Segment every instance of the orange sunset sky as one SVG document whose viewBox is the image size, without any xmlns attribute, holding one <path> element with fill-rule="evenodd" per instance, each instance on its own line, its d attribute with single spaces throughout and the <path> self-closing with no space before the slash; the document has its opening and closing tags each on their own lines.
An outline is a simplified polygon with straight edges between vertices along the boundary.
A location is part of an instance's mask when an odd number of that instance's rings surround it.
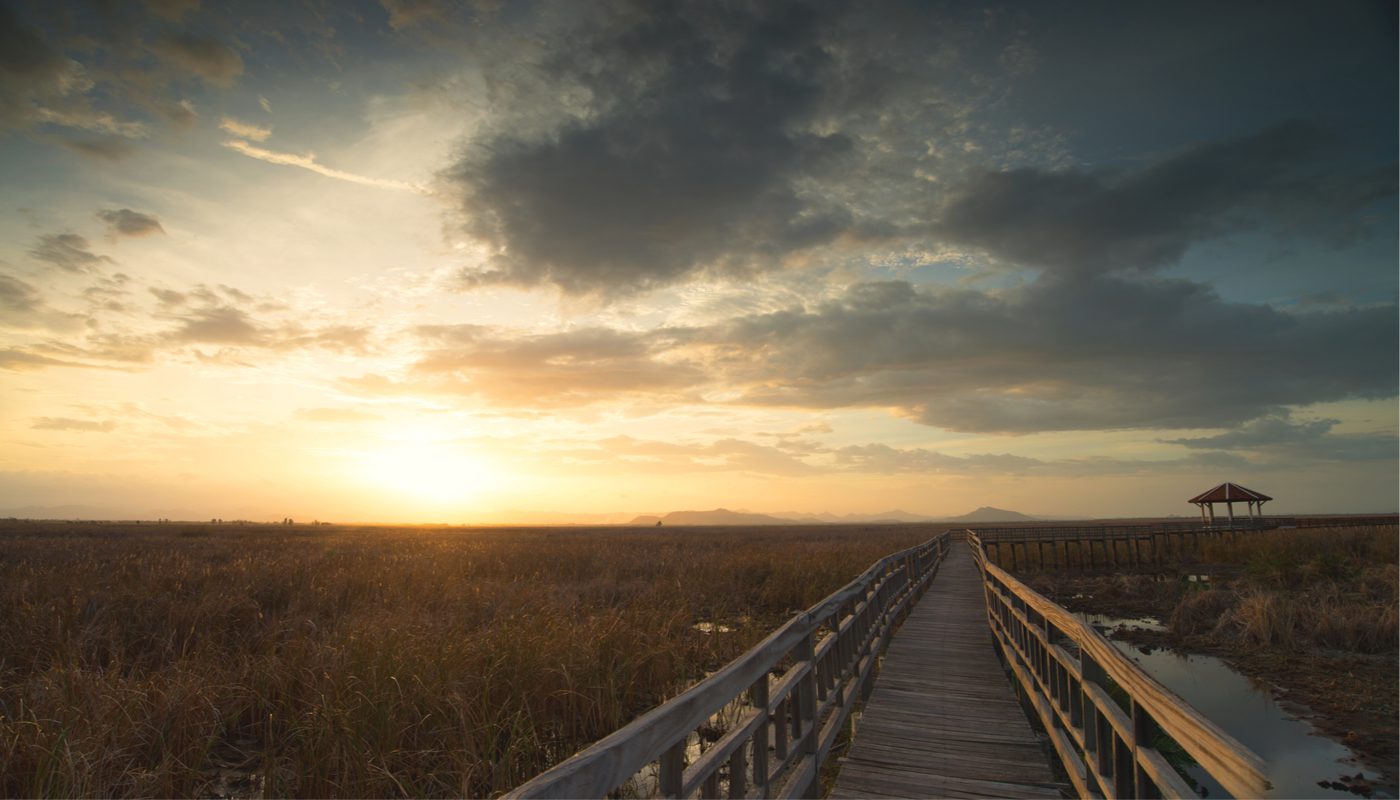
<svg viewBox="0 0 1400 800">
<path fill-rule="evenodd" d="M 733 4 L 404 2 L 232 4 L 148 0 L 114 5 L 18 3 L 0 21 L 0 515 L 497 522 L 628 520 L 632 514 L 724 507 L 762 512 L 961 514 L 983 504 L 1057 517 L 1193 514 L 1185 499 L 1226 479 L 1276 496 L 1271 513 L 1395 511 L 1397 504 L 1396 39 L 1393 3 L 1309 4 L 1276 14 L 1248 4 Z"/>
</svg>

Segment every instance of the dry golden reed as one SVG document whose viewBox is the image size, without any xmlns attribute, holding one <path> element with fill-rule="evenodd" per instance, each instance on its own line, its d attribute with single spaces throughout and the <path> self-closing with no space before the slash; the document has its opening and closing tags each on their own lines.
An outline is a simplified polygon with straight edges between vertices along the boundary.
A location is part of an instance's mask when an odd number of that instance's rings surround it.
<svg viewBox="0 0 1400 800">
<path fill-rule="evenodd" d="M 1395 525 L 1259 531 L 1188 539 L 1158 565 L 1144 565 L 1145 572 L 1132 572 L 1125 558 L 1115 574 L 1090 575 L 1035 566 L 1028 569 L 1031 584 L 1053 594 L 1084 593 L 1107 605 L 1160 613 L 1172 608 L 1167 618 L 1173 632 L 1183 636 L 1211 636 L 1220 643 L 1283 649 L 1304 648 L 1393 655 L 1400 646 L 1400 583 L 1397 579 L 1400 539 Z M 1210 574 L 1210 583 L 1182 580 L 1182 575 Z"/>
<path fill-rule="evenodd" d="M 937 531 L 912 527 L 734 529 L 538 529 L 445 531 L 437 529 L 303 529 L 0 523 L 0 794 L 7 796 L 189 796 L 218 793 L 348 797 L 486 795 L 503 791 L 616 728 L 750 646 L 789 614 L 832 592 L 886 553 L 926 540 Z M 693 627 L 700 621 L 721 622 L 735 631 L 709 634 Z"/>
</svg>

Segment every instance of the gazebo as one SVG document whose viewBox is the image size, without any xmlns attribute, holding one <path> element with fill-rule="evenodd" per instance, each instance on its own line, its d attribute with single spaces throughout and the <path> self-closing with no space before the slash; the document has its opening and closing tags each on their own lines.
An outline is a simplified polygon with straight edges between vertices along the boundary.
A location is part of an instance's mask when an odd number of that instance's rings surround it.
<svg viewBox="0 0 1400 800">
<path fill-rule="evenodd" d="M 1225 503 L 1230 523 L 1234 524 L 1233 504 L 1239 502 L 1246 503 L 1250 519 L 1254 519 L 1256 514 L 1262 519 L 1262 504 L 1274 498 L 1227 481 L 1187 501 L 1200 507 L 1203 522 L 1209 525 L 1215 525 L 1214 504 Z M 1209 510 L 1209 517 L 1207 520 L 1207 510 Z"/>
</svg>

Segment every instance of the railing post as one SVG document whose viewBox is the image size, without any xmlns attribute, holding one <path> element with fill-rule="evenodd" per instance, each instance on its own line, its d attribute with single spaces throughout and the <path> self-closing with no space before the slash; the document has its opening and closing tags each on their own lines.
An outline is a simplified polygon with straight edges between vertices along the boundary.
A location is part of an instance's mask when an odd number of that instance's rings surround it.
<svg viewBox="0 0 1400 800">
<path fill-rule="evenodd" d="M 873 691 L 874 678 L 874 666 L 877 655 L 874 646 L 874 630 L 875 620 L 872 610 L 873 594 L 867 597 L 865 607 L 862 613 L 861 632 L 861 646 L 855 668 L 859 674 L 860 668 L 859 662 L 862 657 L 868 657 L 870 661 L 868 668 L 861 680 L 861 702 L 868 701 Z"/>
<path fill-rule="evenodd" d="M 743 798 L 747 793 L 747 785 L 745 773 L 747 766 L 743 747 L 737 747 L 728 762 L 729 776 L 728 797 L 732 800 L 736 798 Z"/>
<path fill-rule="evenodd" d="M 659 789 L 662 796 L 668 798 L 678 798 L 682 790 L 686 744 L 686 739 L 682 738 L 663 753 L 660 759 L 659 782 Z"/>
<path fill-rule="evenodd" d="M 1106 673 L 1094 659 L 1081 651 L 1080 657 L 1082 678 L 1080 695 L 1078 702 L 1083 710 L 1084 748 L 1086 756 L 1092 756 L 1093 760 L 1089 766 L 1101 775 L 1108 774 L 1103 770 L 1104 762 L 1102 755 L 1103 748 L 1101 738 L 1103 724 L 1096 705 L 1090 697 L 1087 690 L 1090 685 L 1096 685 L 1105 689 Z"/>
<path fill-rule="evenodd" d="M 1132 703 L 1132 721 L 1134 738 L 1133 751 L 1136 797 L 1154 800 L 1161 797 L 1160 790 L 1147 774 L 1138 757 L 1138 749 L 1154 748 L 1154 742 L 1160 729 L 1147 711 L 1134 699 Z"/>
<path fill-rule="evenodd" d="M 752 750 L 753 784 L 760 798 L 767 798 L 771 796 L 771 789 L 769 779 L 768 753 L 771 723 L 768 709 L 770 704 L 768 674 L 765 673 L 750 686 L 750 702 L 760 715 L 760 721 L 752 738 Z"/>
<path fill-rule="evenodd" d="M 821 764 L 817 759 L 819 744 L 820 728 L 817 713 L 817 699 L 815 691 L 815 652 L 814 631 L 810 631 L 800 646 L 801 657 L 807 661 L 812 668 L 799 683 L 799 704 L 801 708 L 800 716 L 805 721 L 806 729 L 802 734 L 802 752 L 812 757 L 815 762 L 812 783 L 803 788 L 802 797 L 816 797 L 815 790 L 819 782 Z"/>
<path fill-rule="evenodd" d="M 788 707 L 791 694 L 779 700 L 773 713 L 772 728 L 774 735 L 774 753 L 780 763 L 785 759 L 789 752 L 788 743 L 789 734 Z"/>
</svg>

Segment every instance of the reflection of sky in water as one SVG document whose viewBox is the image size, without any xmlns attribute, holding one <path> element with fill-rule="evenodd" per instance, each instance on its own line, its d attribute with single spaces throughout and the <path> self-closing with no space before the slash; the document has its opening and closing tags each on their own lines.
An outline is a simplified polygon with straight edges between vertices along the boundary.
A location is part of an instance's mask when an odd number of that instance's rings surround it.
<svg viewBox="0 0 1400 800">
<path fill-rule="evenodd" d="M 1363 771 L 1359 765 L 1342 760 L 1354 755 L 1347 747 L 1313 732 L 1312 725 L 1289 714 L 1275 702 L 1270 692 L 1234 671 L 1216 657 L 1187 655 L 1157 648 L 1142 648 L 1114 638 L 1112 643 L 1162 683 L 1263 758 L 1273 787 L 1265 796 L 1288 798 L 1327 797 L 1354 797 L 1348 792 L 1318 786 L 1320 780 L 1334 781 Z M 1155 620 L 1080 614 L 1081 618 L 1105 633 L 1120 625 L 1161 630 Z M 1190 772 L 1208 791 L 1208 797 L 1227 797 L 1227 793 L 1201 770 L 1195 767 Z M 1397 797 L 1395 787 L 1376 786 L 1375 797 Z M 1376 778 L 1374 771 L 1366 770 L 1366 778 Z"/>
</svg>

